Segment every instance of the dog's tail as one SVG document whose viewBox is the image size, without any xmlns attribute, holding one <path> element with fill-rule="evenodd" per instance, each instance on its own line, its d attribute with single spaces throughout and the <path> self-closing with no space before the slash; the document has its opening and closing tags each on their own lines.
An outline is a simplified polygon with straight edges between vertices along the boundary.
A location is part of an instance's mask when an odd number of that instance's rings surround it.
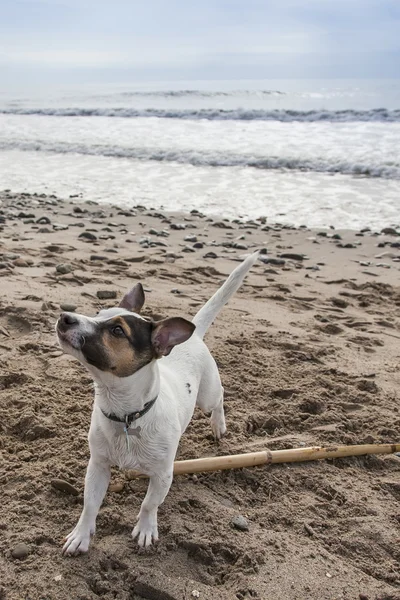
<svg viewBox="0 0 400 600">
<path fill-rule="evenodd" d="M 228 302 L 231 297 L 239 288 L 249 270 L 257 260 L 259 253 L 258 251 L 248 257 L 233 271 L 225 282 L 211 298 L 206 303 L 193 318 L 193 322 L 196 326 L 196 332 L 202 339 L 222 308 Z"/>
</svg>

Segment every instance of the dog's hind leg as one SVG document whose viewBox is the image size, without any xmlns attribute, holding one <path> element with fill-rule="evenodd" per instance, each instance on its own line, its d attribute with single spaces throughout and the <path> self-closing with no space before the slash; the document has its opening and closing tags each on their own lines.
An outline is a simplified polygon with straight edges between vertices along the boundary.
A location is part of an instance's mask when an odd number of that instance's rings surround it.
<svg viewBox="0 0 400 600">
<path fill-rule="evenodd" d="M 221 393 L 220 399 L 217 405 L 212 412 L 211 417 L 211 428 L 215 439 L 218 440 L 226 433 L 226 426 L 224 410 L 223 403 L 223 387 Z"/>
<path fill-rule="evenodd" d="M 211 413 L 211 427 L 215 439 L 219 439 L 226 433 L 226 428 L 223 404 L 223 396 L 224 390 L 221 384 L 219 373 L 214 362 L 211 360 L 204 373 L 200 384 L 196 401 L 197 406 L 205 413 Z"/>
</svg>

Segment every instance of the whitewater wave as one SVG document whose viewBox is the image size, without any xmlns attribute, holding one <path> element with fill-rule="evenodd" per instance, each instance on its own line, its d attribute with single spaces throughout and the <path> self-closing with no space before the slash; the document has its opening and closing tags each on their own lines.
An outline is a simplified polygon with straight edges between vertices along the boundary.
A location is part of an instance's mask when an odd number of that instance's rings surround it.
<svg viewBox="0 0 400 600">
<path fill-rule="evenodd" d="M 149 117 L 190 120 L 237 120 L 250 121 L 254 120 L 265 121 L 296 122 L 386 122 L 400 122 L 400 109 L 391 110 L 383 108 L 368 110 L 339 110 L 335 111 L 315 110 L 304 111 L 288 110 L 235 109 L 231 110 L 223 109 L 161 109 L 107 108 L 24 108 L 12 107 L 0 109 L 0 114 L 13 115 L 28 115 L 66 117 L 109 117 L 130 118 Z"/>
<path fill-rule="evenodd" d="M 14 150 L 40 152 L 44 152 L 56 154 L 76 154 L 130 159 L 145 161 L 170 162 L 205 167 L 248 167 L 262 169 L 309 171 L 363 176 L 377 178 L 400 179 L 400 162 L 373 164 L 347 162 L 342 160 L 287 157 L 266 157 L 254 155 L 229 153 L 221 153 L 209 151 L 154 149 L 150 148 L 136 148 L 107 145 L 88 145 L 76 143 L 53 143 L 39 140 L 30 142 L 5 141 L 0 141 L 0 150 Z"/>
<path fill-rule="evenodd" d="M 125 97 L 155 97 L 178 98 L 189 97 L 210 98 L 244 96 L 258 96 L 285 95 L 285 92 L 274 90 L 243 90 L 221 91 L 211 91 L 187 89 L 188 90 L 168 90 L 160 91 L 162 90 L 148 91 L 129 91 L 118 93 L 117 95 Z"/>
</svg>

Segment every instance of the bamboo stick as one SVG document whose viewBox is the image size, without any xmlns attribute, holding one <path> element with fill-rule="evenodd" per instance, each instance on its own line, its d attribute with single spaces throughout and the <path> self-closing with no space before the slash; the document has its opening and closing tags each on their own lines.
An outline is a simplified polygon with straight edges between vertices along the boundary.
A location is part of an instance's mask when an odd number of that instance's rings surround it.
<svg viewBox="0 0 400 600">
<path fill-rule="evenodd" d="M 256 466 L 268 464 L 300 462 L 325 459 L 340 458 L 352 456 L 361 456 L 371 454 L 388 454 L 400 452 L 400 444 L 371 444 L 342 446 L 310 447 L 271 451 L 267 450 L 242 454 L 202 458 L 198 459 L 179 461 L 174 461 L 174 475 L 192 474 L 201 472 L 223 470 Z M 135 471 L 128 471 L 126 475 L 128 479 L 142 478 L 146 476 Z"/>
</svg>

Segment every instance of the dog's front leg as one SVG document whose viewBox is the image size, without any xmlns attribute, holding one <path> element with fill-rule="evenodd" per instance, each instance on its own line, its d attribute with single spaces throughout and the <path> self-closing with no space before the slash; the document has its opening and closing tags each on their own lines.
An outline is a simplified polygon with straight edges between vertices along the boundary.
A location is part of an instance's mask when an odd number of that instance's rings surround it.
<svg viewBox="0 0 400 600">
<path fill-rule="evenodd" d="M 98 512 L 107 490 L 110 479 L 110 466 L 106 463 L 100 460 L 94 460 L 92 456 L 89 461 L 85 479 L 84 502 L 84 507 L 78 522 L 73 531 L 67 536 L 65 544 L 63 548 L 63 554 L 68 555 L 76 555 L 79 553 L 84 553 L 88 551 L 91 536 L 95 531 L 95 523 Z"/>
<path fill-rule="evenodd" d="M 158 537 L 157 514 L 158 508 L 164 500 L 170 488 L 173 477 L 173 465 L 161 473 L 155 474 L 151 476 L 147 492 L 142 504 L 138 517 L 138 522 L 132 533 L 133 540 L 137 537 L 139 546 L 144 547 L 150 546 L 154 540 L 154 542 L 158 541 Z"/>
</svg>

